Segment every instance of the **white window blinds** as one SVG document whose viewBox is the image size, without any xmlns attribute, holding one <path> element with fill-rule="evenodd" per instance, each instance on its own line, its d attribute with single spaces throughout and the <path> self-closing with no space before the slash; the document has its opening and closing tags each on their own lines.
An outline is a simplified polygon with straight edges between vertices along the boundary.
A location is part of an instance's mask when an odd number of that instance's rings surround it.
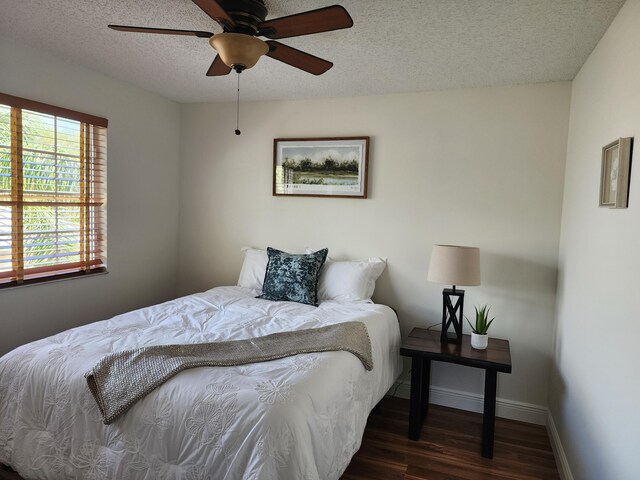
<svg viewBox="0 0 640 480">
<path fill-rule="evenodd" d="M 48 279 L 88 274 L 106 270 L 106 132 L 108 120 L 0 93 L 0 287 L 44 281 Z"/>
</svg>

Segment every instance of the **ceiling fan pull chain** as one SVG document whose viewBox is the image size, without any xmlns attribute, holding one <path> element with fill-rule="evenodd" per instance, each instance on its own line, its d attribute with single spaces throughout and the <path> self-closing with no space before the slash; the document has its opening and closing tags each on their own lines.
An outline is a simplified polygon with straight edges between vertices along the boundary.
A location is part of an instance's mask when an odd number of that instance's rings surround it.
<svg viewBox="0 0 640 480">
<path fill-rule="evenodd" d="M 240 72 L 237 72 L 237 117 L 235 134 L 240 136 L 241 132 L 239 129 L 239 111 L 240 91 Z"/>
</svg>

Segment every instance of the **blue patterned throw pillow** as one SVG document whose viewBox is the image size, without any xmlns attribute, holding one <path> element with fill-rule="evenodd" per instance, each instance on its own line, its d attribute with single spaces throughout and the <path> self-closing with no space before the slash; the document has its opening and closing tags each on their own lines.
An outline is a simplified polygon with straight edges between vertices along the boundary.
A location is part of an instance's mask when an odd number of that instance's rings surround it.
<svg viewBox="0 0 640 480">
<path fill-rule="evenodd" d="M 320 270 L 326 259 L 328 251 L 326 248 L 310 254 L 291 254 L 267 247 L 268 261 L 263 287 L 263 293 L 258 298 L 276 301 L 290 301 L 317 306 L 318 302 L 317 288 Z"/>
</svg>

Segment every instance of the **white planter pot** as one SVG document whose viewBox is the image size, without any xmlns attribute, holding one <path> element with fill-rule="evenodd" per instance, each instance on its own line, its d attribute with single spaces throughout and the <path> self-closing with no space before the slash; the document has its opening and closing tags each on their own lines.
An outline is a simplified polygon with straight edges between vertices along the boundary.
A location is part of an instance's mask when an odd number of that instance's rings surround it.
<svg viewBox="0 0 640 480">
<path fill-rule="evenodd" d="M 489 339 L 488 335 L 482 335 L 471 332 L 471 345 L 474 349 L 483 350 L 487 348 Z"/>
</svg>

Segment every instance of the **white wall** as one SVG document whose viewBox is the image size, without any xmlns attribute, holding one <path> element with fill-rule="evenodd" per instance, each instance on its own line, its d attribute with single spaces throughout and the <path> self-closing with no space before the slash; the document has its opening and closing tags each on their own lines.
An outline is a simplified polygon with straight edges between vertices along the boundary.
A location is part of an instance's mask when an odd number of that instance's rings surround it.
<svg viewBox="0 0 640 480">
<path fill-rule="evenodd" d="M 640 254 L 637 247 L 640 234 L 640 175 L 637 156 L 640 137 L 640 0 L 630 0 L 624 6 L 573 82 L 562 224 L 558 313 L 550 401 L 550 410 L 574 478 L 582 480 L 634 480 L 640 478 L 638 454 L 640 447 L 640 415 L 638 407 L 640 388 L 638 341 L 640 337 Z M 598 208 L 601 148 L 618 137 L 635 137 L 635 164 L 631 170 L 629 208 L 621 210 Z"/>
<path fill-rule="evenodd" d="M 242 136 L 235 137 L 235 104 L 200 104 L 182 105 L 180 241 L 180 292 L 187 293 L 236 282 L 242 259 L 240 248 L 245 245 L 297 250 L 306 246 L 329 247 L 330 255 L 340 258 L 388 257 L 388 268 L 379 281 L 374 300 L 397 307 L 405 336 L 413 326 L 424 326 L 441 321 L 442 286 L 425 281 L 432 243 L 451 243 L 481 247 L 482 286 L 467 289 L 467 314 L 472 313 L 474 304 L 490 303 L 497 318 L 491 334 L 511 340 L 513 356 L 513 375 L 499 375 L 499 398 L 546 407 L 555 303 L 558 246 L 570 95 L 569 82 L 511 87 L 307 101 L 248 103 L 241 104 Z M 271 196 L 273 138 L 283 137 L 347 136 L 371 135 L 369 199 L 292 198 Z M 435 385 L 471 393 L 483 392 L 483 373 L 473 369 L 435 364 L 432 378 Z"/>
<path fill-rule="evenodd" d="M 71 327 L 106 318 L 131 309 L 159 302 L 175 295 L 176 290 L 178 226 L 178 167 L 180 116 L 178 104 L 31 48 L 14 43 L 9 39 L 0 39 L 0 92 L 27 98 L 108 118 L 109 122 L 107 151 L 108 157 L 108 274 L 59 282 L 0 290 L 0 355 L 21 344 Z"/>
</svg>

